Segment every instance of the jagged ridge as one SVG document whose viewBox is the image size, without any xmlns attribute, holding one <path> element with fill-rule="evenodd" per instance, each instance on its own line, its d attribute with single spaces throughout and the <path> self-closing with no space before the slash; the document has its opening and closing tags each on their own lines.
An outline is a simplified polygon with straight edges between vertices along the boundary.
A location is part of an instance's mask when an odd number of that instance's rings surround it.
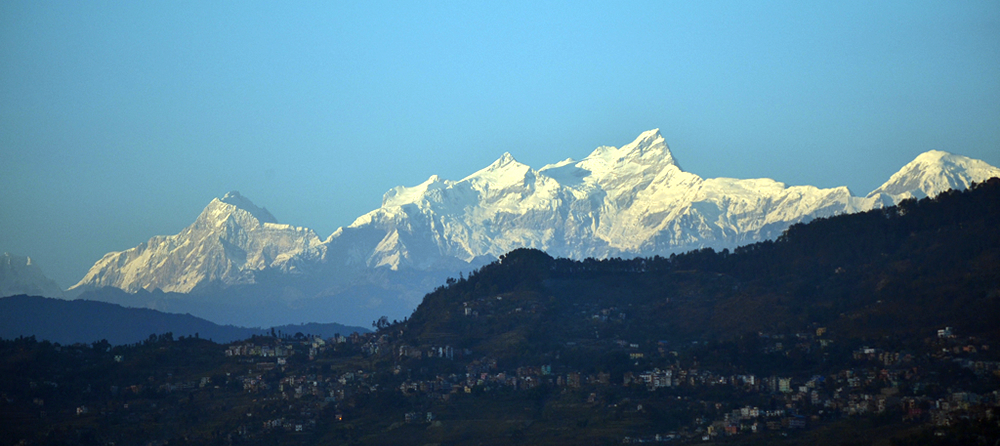
<svg viewBox="0 0 1000 446">
<path fill-rule="evenodd" d="M 649 130 L 621 148 L 602 146 L 580 161 L 569 159 L 534 170 L 506 153 L 489 166 L 455 182 L 434 176 L 417 186 L 393 188 L 384 195 L 381 207 L 359 217 L 321 242 L 310 229 L 278 224 L 273 216 L 234 191 L 210 203 L 194 223 L 175 236 L 158 236 L 128 251 L 108 253 L 74 288 L 111 286 L 134 292 L 140 289 L 188 292 L 212 282 L 224 285 L 255 283 L 259 273 L 268 269 L 288 274 L 311 269 L 345 277 L 342 283 L 356 281 L 373 269 L 453 270 L 488 261 L 519 247 L 535 248 L 572 259 L 664 255 L 703 247 L 728 248 L 776 237 L 793 223 L 894 204 L 905 198 L 926 196 L 1000 175 L 1000 170 L 983 162 L 938 151 L 923 153 L 866 197 L 854 197 L 846 187 L 822 189 L 811 186 L 791 186 L 769 179 L 702 178 L 681 169 L 658 130 Z"/>
<path fill-rule="evenodd" d="M 542 249 L 553 255 L 576 259 L 662 255 L 705 247 L 729 248 L 778 236 L 790 224 L 838 214 L 862 211 L 896 203 L 905 198 L 934 195 L 950 188 L 966 188 L 971 181 L 981 181 L 1000 174 L 1000 170 L 980 161 L 936 151 L 923 154 L 894 176 L 887 184 L 865 197 L 854 197 L 846 187 L 822 189 L 811 186 L 788 186 L 770 179 L 701 178 L 680 168 L 658 130 L 650 130 L 622 148 L 599 147 L 580 162 L 570 159 L 535 170 L 516 161 L 508 152 L 490 166 L 458 181 L 442 180 L 436 176 L 413 188 L 397 187 L 385 195 L 383 206 L 359 218 L 348 228 L 385 236 L 362 251 L 372 253 L 364 260 L 370 267 L 421 268 L 450 257 L 470 262 L 478 258 L 494 258 L 513 249 L 524 247 Z M 334 233 L 334 239 L 347 233 Z"/>
</svg>

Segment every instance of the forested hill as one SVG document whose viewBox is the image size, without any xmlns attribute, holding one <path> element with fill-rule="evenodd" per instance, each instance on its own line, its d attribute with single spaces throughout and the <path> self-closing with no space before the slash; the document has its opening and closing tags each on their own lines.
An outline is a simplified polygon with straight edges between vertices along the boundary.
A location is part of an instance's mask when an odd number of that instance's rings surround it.
<svg viewBox="0 0 1000 446">
<path fill-rule="evenodd" d="M 521 249 L 433 291 L 406 322 L 395 325 L 408 343 L 456 345 L 527 363 L 533 360 L 532 353 L 551 351 L 561 345 L 605 339 L 681 342 L 734 339 L 749 334 L 815 331 L 819 327 L 846 339 L 894 339 L 904 343 L 917 343 L 945 326 L 996 342 L 1000 308 L 1000 179 L 994 178 L 962 192 L 950 191 L 931 199 L 903 201 L 899 206 L 817 220 L 792 226 L 778 239 L 720 252 L 707 249 L 667 257 L 573 261 L 553 258 L 537 250 Z"/>
</svg>

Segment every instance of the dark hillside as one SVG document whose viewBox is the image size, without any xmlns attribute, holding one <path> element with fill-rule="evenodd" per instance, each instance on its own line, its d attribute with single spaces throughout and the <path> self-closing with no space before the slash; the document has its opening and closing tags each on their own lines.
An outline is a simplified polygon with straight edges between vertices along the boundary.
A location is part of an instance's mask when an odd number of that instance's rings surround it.
<svg viewBox="0 0 1000 446">
<path fill-rule="evenodd" d="M 549 350 L 553 345 L 620 338 L 680 342 L 732 339 L 750 333 L 805 332 L 824 327 L 840 336 L 858 339 L 892 337 L 918 342 L 941 326 L 952 326 L 964 333 L 997 341 L 1000 316 L 1000 203 L 1000 180 L 994 179 L 964 192 L 948 192 L 934 199 L 903 202 L 897 207 L 824 219 L 793 226 L 779 239 L 721 252 L 708 249 L 663 258 L 572 261 L 552 258 L 536 250 L 520 249 L 429 294 L 402 328 L 408 341 L 429 344 L 451 342 L 465 348 L 490 350 L 513 360 L 529 360 L 520 353 Z"/>
<path fill-rule="evenodd" d="M 0 298 L 0 338 L 5 339 L 34 336 L 38 339 L 66 344 L 95 342 L 105 340 L 115 345 L 129 344 L 146 340 L 149 335 L 171 333 L 177 336 L 194 336 L 218 342 L 229 342 L 269 333 L 266 329 L 221 325 L 187 314 L 168 313 L 142 308 L 131 308 L 109 303 L 84 300 L 68 300 L 21 295 Z M 340 333 L 346 335 L 356 331 L 363 333 L 370 331 L 360 327 L 351 327 L 333 323 L 321 324 L 313 324 L 278 326 L 273 329 L 290 335 L 299 332 L 327 337 Z"/>
</svg>

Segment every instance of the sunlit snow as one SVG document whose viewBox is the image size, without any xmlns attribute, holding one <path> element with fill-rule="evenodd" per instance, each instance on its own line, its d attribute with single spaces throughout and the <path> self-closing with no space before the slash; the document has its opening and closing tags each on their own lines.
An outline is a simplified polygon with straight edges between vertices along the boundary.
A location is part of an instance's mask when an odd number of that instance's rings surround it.
<svg viewBox="0 0 1000 446">
<path fill-rule="evenodd" d="M 541 249 L 570 259 L 664 255 L 705 247 L 723 249 L 777 237 L 792 223 L 893 204 L 910 197 L 923 197 L 1000 175 L 1000 170 L 983 162 L 935 150 L 922 154 L 865 197 L 854 197 L 846 187 L 823 189 L 811 186 L 789 186 L 771 179 L 704 178 L 682 170 L 658 130 L 649 130 L 621 148 L 602 146 L 580 161 L 568 159 L 535 170 L 506 153 L 490 165 L 456 182 L 432 176 L 418 186 L 393 188 L 384 195 L 381 207 L 361 216 L 322 242 L 310 229 L 279 224 L 269 212 L 234 192 L 211 202 L 191 226 L 174 236 L 158 236 L 130 250 L 110 253 L 96 263 L 76 287 L 114 286 L 130 291 L 153 289 L 186 292 L 205 282 L 253 283 L 256 272 L 268 268 L 296 274 L 301 266 L 313 264 L 399 269 L 404 268 L 426 269 L 439 265 L 493 258 L 522 246 Z"/>
</svg>

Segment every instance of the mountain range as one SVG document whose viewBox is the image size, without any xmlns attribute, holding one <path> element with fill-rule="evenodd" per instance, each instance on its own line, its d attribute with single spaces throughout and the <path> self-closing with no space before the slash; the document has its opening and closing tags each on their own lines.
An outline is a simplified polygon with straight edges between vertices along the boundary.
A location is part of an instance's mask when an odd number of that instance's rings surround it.
<svg viewBox="0 0 1000 446">
<path fill-rule="evenodd" d="M 516 249 L 428 294 L 405 322 L 379 321 L 377 332 L 324 343 L 313 326 L 248 331 L 261 336 L 225 345 L 213 343 L 240 331 L 194 318 L 94 302 L 15 296 L 0 300 L 0 444 L 151 444 L 400 445 L 463 444 L 598 445 L 639 443 L 813 445 L 817 444 L 990 445 L 999 437 L 1000 337 L 1000 236 L 1000 177 L 967 188 L 887 207 L 792 225 L 778 238 L 719 252 L 704 249 L 663 257 L 574 261 L 531 249 Z M 87 344 L 63 345 L 5 334 L 27 324 L 44 341 L 98 327 L 102 337 L 88 336 Z M 116 346 L 112 336 L 124 329 L 140 337 Z M 173 334 L 147 335 L 159 331 L 160 323 L 169 323 Z"/>
<path fill-rule="evenodd" d="M 69 291 L 70 295 L 192 314 L 221 323 L 264 326 L 324 319 L 361 325 L 381 315 L 403 318 L 418 304 L 425 293 L 461 272 L 477 268 L 516 248 L 537 248 L 555 256 L 576 259 L 665 255 L 708 247 L 719 250 L 775 238 L 794 223 L 892 205 L 908 198 L 921 198 L 1000 175 L 999 169 L 984 162 L 940 151 L 924 152 L 865 197 L 855 196 L 845 187 L 788 186 L 772 179 L 703 178 L 681 169 L 658 130 L 650 130 L 620 148 L 602 146 L 580 161 L 569 159 L 534 170 L 506 153 L 489 166 L 455 182 L 434 175 L 415 187 L 394 187 L 383 196 L 382 205 L 322 240 L 311 229 L 278 223 L 275 217 L 235 191 L 213 200 L 192 224 L 176 235 L 155 237 L 127 251 L 108 253 Z M 135 293 L 125 297 L 109 288 Z"/>
</svg>

